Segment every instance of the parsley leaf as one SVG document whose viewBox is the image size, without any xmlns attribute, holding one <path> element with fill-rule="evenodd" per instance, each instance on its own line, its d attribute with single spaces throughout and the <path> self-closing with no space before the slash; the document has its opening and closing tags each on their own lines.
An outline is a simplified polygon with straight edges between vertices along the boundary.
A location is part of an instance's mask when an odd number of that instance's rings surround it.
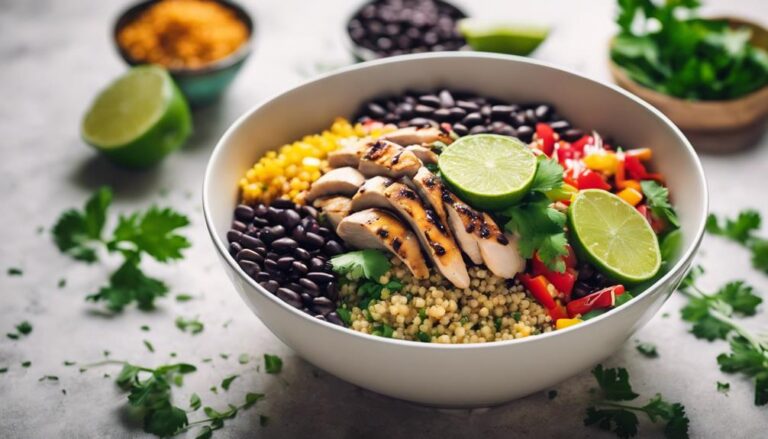
<svg viewBox="0 0 768 439">
<path fill-rule="evenodd" d="M 529 191 L 534 192 L 543 192 L 543 193 L 559 189 L 563 184 L 563 179 L 564 169 L 555 159 L 548 159 L 544 155 L 539 156 L 537 169 Z"/>
<path fill-rule="evenodd" d="M 200 408 L 202 403 L 200 398 L 198 394 L 197 393 L 193 393 L 190 397 L 190 401 L 189 405 L 191 410 L 194 411 L 198 410 Z"/>
<path fill-rule="evenodd" d="M 623 368 L 614 368 L 604 369 L 602 365 L 598 365 L 591 371 L 599 385 L 606 399 L 614 401 L 629 400 L 637 398 L 638 394 L 634 393 L 629 382 L 628 371 Z"/>
<path fill-rule="evenodd" d="M 717 381 L 717 391 L 719 392 L 727 395 L 730 389 L 730 383 Z"/>
<path fill-rule="evenodd" d="M 116 272 L 111 275 L 109 285 L 101 288 L 97 293 L 87 296 L 86 299 L 94 302 L 105 301 L 108 309 L 115 312 L 119 312 L 127 305 L 135 301 L 140 309 L 145 310 L 154 309 L 154 299 L 164 296 L 168 292 L 168 288 L 162 281 L 146 276 L 139 267 L 137 259 L 127 259 Z"/>
<path fill-rule="evenodd" d="M 587 411 L 587 415 L 583 422 L 585 426 L 596 425 L 600 428 L 607 431 L 613 431 L 621 439 L 633 437 L 637 435 L 639 421 L 636 415 L 630 411 L 622 409 L 598 409 L 594 407 L 588 407 Z"/>
<path fill-rule="evenodd" d="M 644 180 L 640 182 L 643 193 L 647 200 L 648 206 L 654 214 L 676 228 L 680 226 L 679 220 L 676 213 L 672 207 L 669 201 L 667 188 L 652 180 Z"/>
<path fill-rule="evenodd" d="M 334 271 L 342 275 L 347 274 L 350 279 L 357 279 L 364 278 L 376 281 L 392 267 L 389 260 L 381 251 L 373 249 L 366 249 L 342 254 L 332 257 L 331 261 Z"/>
<path fill-rule="evenodd" d="M 184 237 L 174 233 L 175 230 L 189 224 L 187 217 L 168 208 L 163 209 L 153 206 L 143 213 L 137 213 L 127 216 L 120 216 L 113 238 L 108 244 L 109 249 L 138 254 L 144 251 L 158 261 L 163 262 L 182 258 L 181 250 L 190 247 L 189 241 Z"/>
<path fill-rule="evenodd" d="M 762 298 L 754 294 L 752 287 L 747 285 L 742 281 L 729 282 L 714 294 L 706 294 L 695 288 L 695 276 L 701 271 L 692 271 L 688 278 L 681 284 L 681 291 L 695 290 L 695 293 L 689 292 L 689 301 L 681 310 L 681 317 L 685 320 L 693 323 L 692 331 L 697 337 L 712 341 L 716 339 L 725 339 L 732 328 L 730 324 L 719 319 L 712 315 L 711 311 L 714 310 L 729 318 L 734 312 L 747 316 L 755 315 L 758 304 L 762 303 Z"/>
<path fill-rule="evenodd" d="M 656 345 L 651 343 L 645 342 L 644 343 L 640 343 L 636 345 L 636 350 L 646 357 L 651 358 L 655 358 L 659 357 Z"/>
<path fill-rule="evenodd" d="M 72 209 L 65 211 L 58 219 L 52 230 L 54 241 L 60 251 L 68 254 L 76 259 L 91 263 L 97 261 L 96 245 L 101 239 L 102 232 L 106 219 L 106 212 L 112 200 L 112 190 L 107 187 L 102 187 L 87 201 L 83 211 Z"/>
<path fill-rule="evenodd" d="M 228 391 L 230 386 L 233 381 L 239 377 L 239 375 L 232 375 L 228 377 L 224 379 L 223 379 L 220 385 L 225 391 Z"/>
<path fill-rule="evenodd" d="M 27 335 L 31 333 L 33 329 L 32 325 L 27 321 L 22 321 L 22 322 L 17 325 L 16 324 L 16 329 L 20 334 Z"/>
<path fill-rule="evenodd" d="M 505 226 L 506 230 L 519 236 L 519 249 L 522 256 L 527 259 L 531 258 L 535 252 L 539 257 L 550 269 L 560 272 L 565 271 L 565 263 L 562 257 L 568 254 L 567 241 L 564 228 L 566 220 L 566 215 L 550 206 L 551 202 L 542 194 L 534 194 L 526 197 L 526 201 L 507 209 L 502 213 L 510 218 Z"/>
<path fill-rule="evenodd" d="M 768 274 L 768 240 L 753 235 L 761 226 L 761 217 L 758 211 L 749 209 L 739 213 L 735 219 L 726 218 L 724 222 L 720 221 L 715 214 L 710 214 L 707 219 L 706 230 L 711 234 L 722 236 L 741 244 L 749 249 L 752 254 L 752 261 L 753 267 L 763 272 Z"/>
<path fill-rule="evenodd" d="M 279 374 L 282 369 L 283 363 L 281 358 L 275 355 L 268 354 L 264 354 L 265 371 L 269 374 Z"/>
<path fill-rule="evenodd" d="M 189 332 L 194 335 L 199 333 L 204 330 L 204 324 L 199 321 L 197 317 L 186 319 L 180 316 L 175 320 L 176 327 L 184 332 Z"/>
</svg>

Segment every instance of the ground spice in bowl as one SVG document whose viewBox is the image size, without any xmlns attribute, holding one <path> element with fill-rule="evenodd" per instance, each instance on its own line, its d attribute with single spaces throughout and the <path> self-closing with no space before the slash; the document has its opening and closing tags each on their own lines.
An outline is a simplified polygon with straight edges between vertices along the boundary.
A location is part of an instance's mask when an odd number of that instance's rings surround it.
<svg viewBox="0 0 768 439">
<path fill-rule="evenodd" d="M 234 52 L 248 40 L 250 31 L 233 10 L 218 2 L 207 0 L 161 0 L 148 7 L 133 20 L 125 24 L 117 33 L 117 41 L 126 54 L 137 62 L 159 64 L 172 69 L 192 69 L 199 68 L 226 57 Z"/>
</svg>

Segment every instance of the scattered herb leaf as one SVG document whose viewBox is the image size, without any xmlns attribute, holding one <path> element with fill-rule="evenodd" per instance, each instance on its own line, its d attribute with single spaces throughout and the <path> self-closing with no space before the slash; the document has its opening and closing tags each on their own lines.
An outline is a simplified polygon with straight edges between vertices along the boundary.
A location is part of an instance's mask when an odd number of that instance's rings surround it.
<svg viewBox="0 0 768 439">
<path fill-rule="evenodd" d="M 269 374 L 279 374 L 282 369 L 283 363 L 281 358 L 275 355 L 268 354 L 264 354 L 265 371 Z"/>
</svg>

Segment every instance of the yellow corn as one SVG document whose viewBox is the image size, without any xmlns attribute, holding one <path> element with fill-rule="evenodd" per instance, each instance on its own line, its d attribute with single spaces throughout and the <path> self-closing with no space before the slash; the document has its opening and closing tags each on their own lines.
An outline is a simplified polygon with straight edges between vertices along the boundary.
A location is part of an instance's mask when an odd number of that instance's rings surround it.
<svg viewBox="0 0 768 439">
<path fill-rule="evenodd" d="M 577 318 L 562 318 L 557 320 L 555 325 L 557 330 L 566 328 L 575 325 L 582 322 L 582 320 Z"/>
<path fill-rule="evenodd" d="M 608 151 L 603 151 L 587 155 L 583 159 L 584 164 L 590 169 L 596 171 L 603 172 L 609 175 L 615 173 L 618 163 L 618 159 L 615 153 Z"/>
<path fill-rule="evenodd" d="M 629 187 L 625 188 L 617 194 L 618 196 L 626 201 L 633 206 L 635 206 L 642 201 L 643 197 L 642 193 L 641 193 L 633 188 Z"/>
<path fill-rule="evenodd" d="M 305 192 L 315 180 L 320 177 L 322 169 L 327 165 L 325 160 L 328 153 L 339 148 L 341 142 L 347 139 L 368 136 L 375 138 L 393 129 L 391 126 L 369 128 L 359 124 L 352 125 L 347 119 L 337 118 L 329 128 L 321 133 L 305 136 L 300 140 L 283 146 L 277 151 L 269 151 L 250 169 L 240 181 L 240 186 L 243 201 L 247 203 L 263 202 L 268 203 L 277 198 L 288 198 L 298 203 L 302 203 Z"/>
<path fill-rule="evenodd" d="M 633 189 L 638 192 L 642 192 L 641 186 L 639 182 L 635 180 L 625 180 L 622 182 L 617 184 L 620 189 L 625 189 L 629 188 Z"/>
</svg>

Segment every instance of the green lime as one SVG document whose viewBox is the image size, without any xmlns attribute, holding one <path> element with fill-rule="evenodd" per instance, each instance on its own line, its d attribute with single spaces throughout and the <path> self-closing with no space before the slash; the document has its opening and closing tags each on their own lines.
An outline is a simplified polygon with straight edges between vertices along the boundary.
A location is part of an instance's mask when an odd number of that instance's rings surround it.
<svg viewBox="0 0 768 439">
<path fill-rule="evenodd" d="M 523 197 L 532 183 L 537 167 L 537 160 L 529 147 L 516 138 L 489 134 L 479 134 L 462 137 L 447 147 L 439 158 L 439 168 L 443 176 L 462 199 L 479 208 L 490 209 L 500 209 L 513 204 Z"/>
<path fill-rule="evenodd" d="M 548 36 L 549 28 L 545 26 L 502 24 L 493 24 L 473 19 L 463 19 L 458 23 L 458 28 L 471 48 L 478 51 L 492 52 L 525 56 L 534 51 Z"/>
<path fill-rule="evenodd" d="M 186 101 L 168 73 L 163 68 L 155 66 L 140 66 L 131 69 L 99 94 L 87 112 L 82 122 L 81 131 L 83 139 L 117 163 L 125 166 L 137 168 L 146 167 L 156 163 L 169 153 L 181 146 L 191 132 L 192 126 L 190 111 Z"/>
<path fill-rule="evenodd" d="M 570 229 L 581 252 L 595 265 L 620 282 L 637 283 L 651 279 L 659 270 L 661 263 L 661 256 L 657 237 L 645 218 L 631 205 L 612 193 L 603 190 L 591 189 L 579 192 L 570 206 L 569 213 Z"/>
</svg>

